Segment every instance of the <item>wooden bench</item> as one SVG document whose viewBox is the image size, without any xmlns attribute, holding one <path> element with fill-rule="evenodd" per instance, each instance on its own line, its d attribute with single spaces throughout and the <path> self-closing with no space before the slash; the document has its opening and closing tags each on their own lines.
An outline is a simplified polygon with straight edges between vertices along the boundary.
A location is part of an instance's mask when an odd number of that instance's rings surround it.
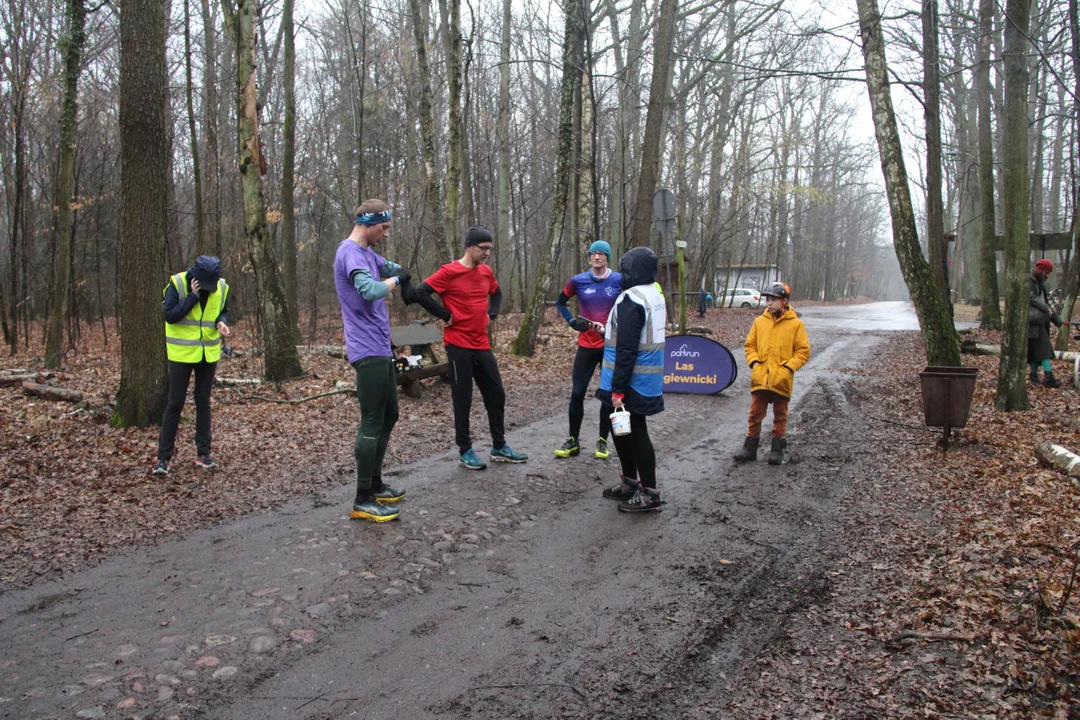
<svg viewBox="0 0 1080 720">
<path fill-rule="evenodd" d="M 449 363 L 440 361 L 432 346 L 436 343 L 442 342 L 442 331 L 434 324 L 427 321 L 415 321 L 407 325 L 391 327 L 391 341 L 395 347 L 409 346 L 409 354 L 422 356 L 429 363 L 420 369 L 397 373 L 397 381 L 405 395 L 416 398 L 421 397 L 422 387 L 420 380 L 432 377 L 449 377 Z"/>
</svg>

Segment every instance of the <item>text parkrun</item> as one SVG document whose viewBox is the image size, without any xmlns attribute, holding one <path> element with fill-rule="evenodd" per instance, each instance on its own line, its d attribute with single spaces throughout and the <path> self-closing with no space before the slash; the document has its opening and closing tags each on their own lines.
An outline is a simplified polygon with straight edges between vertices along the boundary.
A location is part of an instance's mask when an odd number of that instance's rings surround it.
<svg viewBox="0 0 1080 720">
<path fill-rule="evenodd" d="M 687 345 L 683 344 L 678 350 L 673 350 L 668 353 L 672 357 L 699 357 L 700 353 L 696 351 L 690 351 Z"/>
</svg>

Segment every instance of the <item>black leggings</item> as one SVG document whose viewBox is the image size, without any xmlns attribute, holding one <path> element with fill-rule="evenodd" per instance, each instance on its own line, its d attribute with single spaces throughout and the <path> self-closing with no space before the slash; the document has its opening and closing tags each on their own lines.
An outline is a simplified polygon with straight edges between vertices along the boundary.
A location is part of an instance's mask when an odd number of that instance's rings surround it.
<svg viewBox="0 0 1080 720">
<path fill-rule="evenodd" d="M 399 416 L 399 409 L 396 372 L 393 358 L 376 356 L 363 358 L 353 363 L 356 374 L 356 395 L 361 409 L 361 422 L 354 444 L 354 453 L 357 475 L 357 500 L 364 500 L 372 492 L 381 489 L 382 466 L 390 435 Z"/>
<path fill-rule="evenodd" d="M 211 408 L 210 397 L 216 371 L 216 362 L 210 364 L 204 360 L 197 363 L 168 362 L 169 389 L 167 405 L 163 418 L 159 437 L 158 460 L 167 462 L 172 459 L 181 412 L 185 402 L 189 383 L 193 372 L 195 377 L 194 390 L 194 401 L 196 409 L 196 423 L 195 442 L 198 455 L 209 455 L 211 450 Z"/>
<path fill-rule="evenodd" d="M 598 365 L 602 363 L 604 349 L 579 346 L 576 351 L 572 373 L 572 391 L 569 404 L 569 422 L 570 436 L 580 441 L 580 434 L 584 413 L 584 400 L 591 380 Z M 610 414 L 614 408 L 601 403 L 599 419 L 599 437 L 606 440 L 611 431 Z"/>
<path fill-rule="evenodd" d="M 621 463 L 623 476 L 630 480 L 639 478 L 645 488 L 656 489 L 656 461 L 654 449 L 648 434 L 646 416 L 631 412 L 631 433 L 624 435 L 613 435 L 613 441 Z"/>
<path fill-rule="evenodd" d="M 481 394 L 488 417 L 493 449 L 501 448 L 505 445 L 504 432 L 505 394 L 495 356 L 491 350 L 475 350 L 449 344 L 445 346 L 450 366 L 451 393 L 455 424 L 455 441 L 461 454 L 472 448 L 470 429 L 470 416 L 474 379 Z"/>
</svg>

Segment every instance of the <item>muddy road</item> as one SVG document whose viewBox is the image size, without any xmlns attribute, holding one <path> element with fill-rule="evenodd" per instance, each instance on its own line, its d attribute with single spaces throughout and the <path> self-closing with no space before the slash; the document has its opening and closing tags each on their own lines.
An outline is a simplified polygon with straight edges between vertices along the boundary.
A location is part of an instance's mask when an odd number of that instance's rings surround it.
<svg viewBox="0 0 1080 720">
<path fill-rule="evenodd" d="M 749 402 L 747 373 L 720 397 L 668 396 L 667 411 L 650 424 L 666 506 L 661 514 L 623 516 L 599 492 L 618 479 L 618 460 L 553 457 L 565 434 L 565 415 L 536 418 L 508 435 L 512 446 L 532 455 L 528 464 L 470 472 L 450 454 L 424 458 L 387 474 L 408 491 L 399 522 L 378 525 L 349 521 L 350 486 L 115 558 L 85 572 L 0 596 L 0 718 L 387 718 L 722 717 L 738 675 L 752 668 L 759 651 L 781 638 L 786 619 L 829 597 L 829 555 L 844 519 L 837 507 L 857 469 L 851 458 L 859 411 L 846 400 L 844 368 L 862 364 L 889 336 L 808 319 L 814 357 L 796 378 L 789 433 L 789 461 L 779 468 L 760 462 L 736 468 L 730 456 L 742 441 Z M 589 401 L 586 428 L 598 405 Z"/>
</svg>

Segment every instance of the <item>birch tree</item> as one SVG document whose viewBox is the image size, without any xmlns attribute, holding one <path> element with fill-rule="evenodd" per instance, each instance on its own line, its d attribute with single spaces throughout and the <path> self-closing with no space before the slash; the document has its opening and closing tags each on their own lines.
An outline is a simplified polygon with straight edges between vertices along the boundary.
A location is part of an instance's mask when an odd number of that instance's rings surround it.
<svg viewBox="0 0 1080 720">
<path fill-rule="evenodd" d="M 60 365 L 68 316 L 72 266 L 72 187 L 74 178 L 75 150 L 74 146 L 78 111 L 78 84 L 82 66 L 82 54 L 86 41 L 85 22 L 87 13 L 84 0 L 67 0 L 66 11 L 68 25 L 67 34 L 60 40 L 63 56 L 63 90 L 60 131 L 59 173 L 56 202 L 56 227 L 57 239 L 50 307 L 45 352 L 45 367 L 54 368 Z"/>
<path fill-rule="evenodd" d="M 918 316 L 928 364 L 961 366 L 958 338 L 951 319 L 938 291 L 929 265 L 922 255 L 901 144 L 891 97 L 887 62 L 879 12 L 876 0 L 857 0 L 862 47 L 868 91 L 891 216 L 895 251 Z"/>
<path fill-rule="evenodd" d="M 978 132 L 980 195 L 980 281 L 981 329 L 1001 330 L 1001 317 L 995 245 L 996 225 L 994 192 L 996 187 L 993 166 L 993 150 L 991 92 L 990 79 L 994 0 L 979 0 L 979 18 L 978 61 L 976 78 L 978 113 Z"/>
<path fill-rule="evenodd" d="M 1029 188 L 1028 123 L 1027 111 L 1029 72 L 1027 55 L 1031 0 L 1007 0 L 1003 61 L 1004 65 L 1004 126 L 1001 133 L 1009 140 L 1003 144 L 1002 155 L 1003 194 L 1002 198 L 1005 232 L 1005 312 L 995 405 L 999 411 L 1026 410 L 1030 407 L 1026 389 L 1026 365 L 1030 256 L 1029 225 Z"/>
<path fill-rule="evenodd" d="M 262 177 L 267 171 L 265 152 L 260 136 L 258 115 L 259 107 L 256 80 L 256 25 L 258 9 L 256 0 L 239 0 L 235 6 L 229 7 L 230 0 L 224 0 L 226 20 L 236 52 L 237 91 L 236 98 L 241 185 L 248 256 L 253 268 L 258 288 L 264 335 L 264 375 L 268 380 L 281 381 L 298 377 L 302 372 L 280 272 L 269 236 L 265 207 Z"/>
<path fill-rule="evenodd" d="M 544 313 L 546 299 L 560 252 L 572 167 L 574 143 L 573 120 L 575 97 L 580 91 L 581 74 L 577 40 L 579 23 L 583 22 L 584 13 L 579 0 L 564 0 L 565 22 L 560 103 L 556 181 L 544 250 L 519 332 L 512 346 L 514 355 L 531 356 L 535 353 L 536 338 Z"/>
</svg>

